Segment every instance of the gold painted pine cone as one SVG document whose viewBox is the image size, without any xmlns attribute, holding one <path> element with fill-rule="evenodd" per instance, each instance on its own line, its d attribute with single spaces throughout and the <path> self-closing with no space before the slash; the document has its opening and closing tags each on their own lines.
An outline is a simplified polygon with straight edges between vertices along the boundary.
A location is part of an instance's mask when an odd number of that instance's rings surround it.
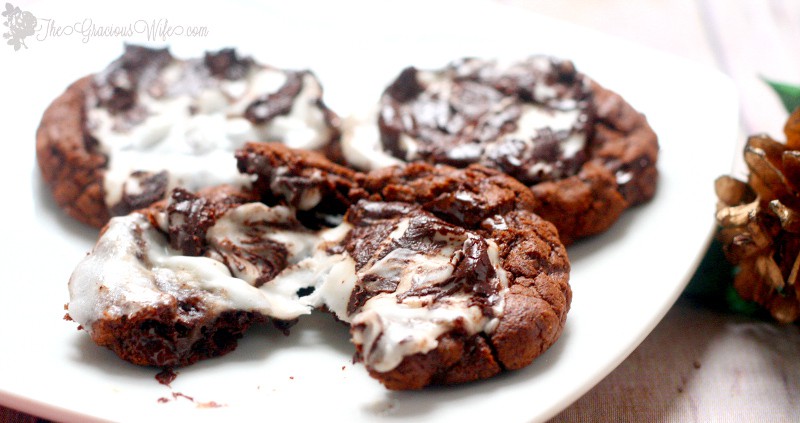
<svg viewBox="0 0 800 423">
<path fill-rule="evenodd" d="M 715 187 L 718 200 L 716 219 L 721 227 L 718 237 L 722 244 L 726 258 L 739 268 L 734 280 L 734 288 L 743 299 L 756 302 L 768 310 L 777 321 L 784 323 L 796 322 L 800 316 L 800 290 L 796 287 L 800 265 L 800 109 L 796 109 L 790 116 L 784 128 L 786 143 L 779 142 L 766 135 L 751 136 L 747 141 L 744 151 L 744 157 L 750 172 L 746 183 L 729 176 L 722 176 L 716 180 Z"/>
</svg>

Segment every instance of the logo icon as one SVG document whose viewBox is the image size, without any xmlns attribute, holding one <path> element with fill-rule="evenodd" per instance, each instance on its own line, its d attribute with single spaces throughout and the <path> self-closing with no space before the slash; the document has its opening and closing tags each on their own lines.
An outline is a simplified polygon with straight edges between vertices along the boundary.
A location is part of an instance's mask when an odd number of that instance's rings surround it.
<svg viewBox="0 0 800 423">
<path fill-rule="evenodd" d="M 25 37 L 35 35 L 37 20 L 33 14 L 27 11 L 23 11 L 18 7 L 6 2 L 5 9 L 1 14 L 7 20 L 2 24 L 8 28 L 8 32 L 3 33 L 3 38 L 8 39 L 7 44 L 13 46 L 15 51 L 19 50 L 21 46 L 28 47 L 24 42 Z"/>
</svg>

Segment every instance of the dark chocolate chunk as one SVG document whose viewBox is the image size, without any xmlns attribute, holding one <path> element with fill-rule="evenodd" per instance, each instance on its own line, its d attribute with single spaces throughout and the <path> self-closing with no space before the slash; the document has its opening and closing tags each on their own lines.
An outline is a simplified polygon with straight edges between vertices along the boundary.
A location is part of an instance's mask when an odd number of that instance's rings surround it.
<svg viewBox="0 0 800 423">
<path fill-rule="evenodd" d="M 251 57 L 243 58 L 239 57 L 234 49 L 230 48 L 226 48 L 215 52 L 206 52 L 204 59 L 204 65 L 208 68 L 211 75 L 218 78 L 230 80 L 235 80 L 244 78 L 251 67 L 255 63 Z"/>
<path fill-rule="evenodd" d="M 101 107 L 108 109 L 111 114 L 119 114 L 131 110 L 137 102 L 137 90 L 140 85 L 146 85 L 152 82 L 159 70 L 168 64 L 173 58 L 167 49 L 155 49 L 132 45 L 126 45 L 124 54 L 110 65 L 106 70 L 95 77 L 94 83 L 97 103 Z"/>
<path fill-rule="evenodd" d="M 287 81 L 281 86 L 277 92 L 263 95 L 254 101 L 246 108 L 244 116 L 254 124 L 260 125 L 265 123 L 280 115 L 285 115 L 289 113 L 294 103 L 294 100 L 300 92 L 303 85 L 302 72 L 286 72 Z"/>
<path fill-rule="evenodd" d="M 167 192 L 168 184 L 168 171 L 163 171 L 155 173 L 140 171 L 136 171 L 130 174 L 130 181 L 135 180 L 138 186 L 135 190 L 127 184 L 124 186 L 122 196 L 119 202 L 110 208 L 113 215 L 123 215 L 135 210 L 148 206 L 154 202 L 164 198 Z"/>
<path fill-rule="evenodd" d="M 259 276 L 255 279 L 255 286 L 260 286 L 272 280 L 279 273 L 288 266 L 288 257 L 289 253 L 285 245 L 263 236 L 263 229 L 254 225 L 248 229 L 248 238 L 242 241 L 242 245 L 238 245 L 229 240 L 224 240 L 218 247 L 224 262 L 229 268 L 242 266 L 241 261 L 246 261 L 257 267 Z"/>
<path fill-rule="evenodd" d="M 417 70 L 413 67 L 406 67 L 400 74 L 394 82 L 387 88 L 387 92 L 391 97 L 400 102 L 408 101 L 418 95 L 423 89 L 423 88 L 416 79 Z"/>
<path fill-rule="evenodd" d="M 199 256 L 205 253 L 206 247 L 205 233 L 216 222 L 216 217 L 206 198 L 198 196 L 183 189 L 179 188 L 173 191 L 167 211 L 168 230 L 170 245 L 184 254 L 190 256 Z"/>
</svg>

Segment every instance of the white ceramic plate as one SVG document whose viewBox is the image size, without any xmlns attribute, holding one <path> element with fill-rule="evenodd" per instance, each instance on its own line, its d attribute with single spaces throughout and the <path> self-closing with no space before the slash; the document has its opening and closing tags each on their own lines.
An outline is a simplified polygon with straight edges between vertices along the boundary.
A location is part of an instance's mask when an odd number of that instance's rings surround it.
<svg viewBox="0 0 800 423">
<path fill-rule="evenodd" d="M 570 404 L 616 367 L 650 332 L 683 289 L 708 242 L 714 207 L 713 179 L 729 170 L 737 133 L 736 99 L 730 83 L 720 74 L 633 44 L 494 3 L 468 2 L 427 4 L 421 1 L 390 3 L 336 1 L 287 5 L 228 4 L 216 6 L 192 5 L 189 11 L 165 2 L 110 8 L 101 2 L 76 9 L 59 3 L 19 4 L 45 26 L 18 51 L 1 44 L 0 113 L 3 117 L 2 200 L 4 290 L 0 299 L 0 404 L 57 420 L 220 420 L 228 418 L 366 421 L 474 421 L 502 415 L 506 421 L 543 421 Z M 170 387 L 157 383 L 154 369 L 134 367 L 94 344 L 73 323 L 62 321 L 68 274 L 94 242 L 95 231 L 72 222 L 57 210 L 40 179 L 34 156 L 34 133 L 43 110 L 72 80 L 98 70 L 120 53 L 122 41 L 147 42 L 145 34 L 119 37 L 67 34 L 65 28 L 90 18 L 95 25 L 127 25 L 138 20 L 166 19 L 169 25 L 206 26 L 209 34 L 196 38 L 168 36 L 150 44 L 170 44 L 175 55 L 199 55 L 203 50 L 235 45 L 262 61 L 288 67 L 312 67 L 324 83 L 329 104 L 344 115 L 374 101 L 385 83 L 405 66 L 437 67 L 463 55 L 523 57 L 533 53 L 549 53 L 574 60 L 578 68 L 621 94 L 647 115 L 663 146 L 659 164 L 662 176 L 655 200 L 628 212 L 608 233 L 570 248 L 574 297 L 565 332 L 557 344 L 527 368 L 480 383 L 415 392 L 388 392 L 352 362 L 347 330 L 323 314 L 303 319 L 287 338 L 268 328 L 253 329 L 232 354 L 183 369 Z"/>
</svg>

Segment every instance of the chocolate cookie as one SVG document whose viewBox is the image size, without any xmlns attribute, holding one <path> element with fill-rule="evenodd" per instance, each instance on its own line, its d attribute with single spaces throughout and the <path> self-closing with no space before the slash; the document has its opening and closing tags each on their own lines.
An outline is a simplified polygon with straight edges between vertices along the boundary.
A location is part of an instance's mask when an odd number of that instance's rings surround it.
<svg viewBox="0 0 800 423">
<path fill-rule="evenodd" d="M 44 114 L 37 135 L 37 157 L 44 180 L 50 187 L 57 202 L 70 216 L 99 228 L 113 215 L 123 215 L 161 199 L 175 186 L 193 189 L 220 184 L 247 184 L 247 180 L 237 173 L 232 157 L 232 152 L 246 141 L 281 142 L 294 147 L 321 150 L 334 159 L 338 157 L 338 117 L 324 105 L 321 85 L 311 72 L 278 69 L 238 55 L 232 48 L 206 53 L 204 57 L 184 60 L 173 57 L 168 50 L 127 45 L 124 54 L 102 71 L 78 80 L 50 105 Z"/>
<path fill-rule="evenodd" d="M 252 192 L 219 188 L 194 194 L 177 188 L 168 200 L 125 216 L 111 219 L 93 251 L 78 265 L 69 282 L 71 297 L 67 312 L 100 344 L 109 347 L 123 358 L 138 364 L 173 367 L 230 351 L 249 324 L 272 319 L 283 329 L 300 316 L 322 308 L 349 326 L 357 360 L 388 389 L 417 389 L 431 385 L 463 383 L 524 367 L 556 341 L 562 331 L 571 300 L 568 257 L 553 225 L 530 212 L 531 195 L 527 188 L 506 175 L 478 166 L 463 169 L 425 164 L 362 174 L 332 163 L 313 152 L 292 150 L 278 144 L 249 144 L 236 154 L 241 168 L 257 177 Z"/>
<path fill-rule="evenodd" d="M 252 195 L 229 188 L 213 188 L 197 196 L 179 188 L 174 192 L 169 203 L 163 201 L 126 216 L 112 218 L 103 229 L 93 250 L 76 268 L 69 281 L 68 317 L 81 325 L 98 345 L 108 347 L 122 358 L 135 364 L 168 367 L 186 366 L 202 359 L 224 354 L 234 349 L 238 340 L 249 326 L 266 319 L 267 300 L 253 296 L 255 281 L 263 272 L 254 268 L 260 264 L 256 254 L 241 254 L 235 257 L 242 261 L 235 269 L 250 273 L 250 280 L 233 278 L 225 262 L 226 252 L 236 248 L 234 244 L 215 243 L 207 237 L 208 231 L 225 213 L 254 199 Z M 263 225 L 292 226 L 291 218 L 284 219 L 276 213 L 275 219 Z M 279 262 L 282 251 L 277 249 L 262 255 Z M 260 244 L 249 249 L 259 253 Z M 210 259 L 209 254 L 222 260 Z"/>
<path fill-rule="evenodd" d="M 471 165 L 462 169 L 422 162 L 381 168 L 365 174 L 331 162 L 315 152 L 296 150 L 281 145 L 248 143 L 236 153 L 240 172 L 255 175 L 254 185 L 264 201 L 271 204 L 275 203 L 274 195 L 278 194 L 283 201 L 302 210 L 325 216 L 341 214 L 351 205 L 361 199 L 367 199 L 415 203 L 438 216 L 461 226 L 476 228 L 487 218 L 515 210 L 532 210 L 537 201 L 527 187 L 499 171 L 478 165 Z"/>
<path fill-rule="evenodd" d="M 572 62 L 543 56 L 534 56 L 522 61 L 507 63 L 477 59 L 461 59 L 440 70 L 430 71 L 408 67 L 384 90 L 374 121 L 348 128 L 342 141 L 345 160 L 359 169 L 373 169 L 400 162 L 424 161 L 462 167 L 476 163 L 505 172 L 530 187 L 536 199 L 536 212 L 556 225 L 565 243 L 604 231 L 629 207 L 648 200 L 653 196 L 657 177 L 656 165 L 658 150 L 657 138 L 644 117 L 617 95 L 578 72 Z M 378 135 L 364 129 L 363 125 L 378 125 Z"/>
<path fill-rule="evenodd" d="M 307 210 L 317 215 L 347 206 L 344 223 L 353 227 L 334 251 L 343 249 L 355 258 L 356 278 L 345 312 L 343 303 L 333 310 L 340 319 L 350 323 L 353 342 L 371 374 L 391 389 L 416 389 L 432 384 L 451 384 L 486 378 L 501 371 L 522 368 L 554 343 L 562 331 L 572 295 L 568 283 L 569 261 L 554 226 L 530 211 L 536 201 L 528 187 L 498 171 L 474 164 L 463 169 L 425 163 L 385 168 L 363 174 L 329 162 L 315 153 L 292 150 L 280 145 L 249 144 L 237 153 L 240 170 L 256 175 L 258 188 L 281 186 L 283 201 L 293 203 L 298 198 L 318 198 L 318 202 L 306 202 Z M 470 313 L 459 314 L 435 335 L 416 336 L 410 327 L 427 318 L 449 320 L 435 314 L 456 304 L 470 304 Z M 434 263 L 448 263 L 440 276 L 423 277 L 440 272 Z M 502 303 L 502 311 L 492 307 Z M 413 351 L 414 345 L 427 346 Z M 270 198 L 276 190 L 267 190 Z"/>
</svg>

